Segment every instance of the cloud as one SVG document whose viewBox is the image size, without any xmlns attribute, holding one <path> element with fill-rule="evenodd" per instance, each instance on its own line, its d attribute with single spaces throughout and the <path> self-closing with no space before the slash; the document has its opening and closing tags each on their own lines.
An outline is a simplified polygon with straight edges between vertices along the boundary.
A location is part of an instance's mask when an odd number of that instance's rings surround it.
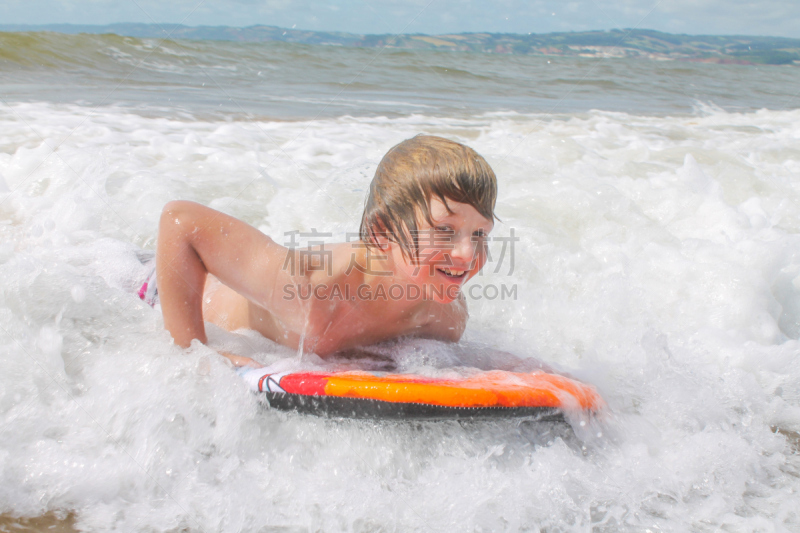
<svg viewBox="0 0 800 533">
<path fill-rule="evenodd" d="M 658 6 L 658 11 L 663 18 L 665 28 L 669 31 L 677 31 L 678 26 L 689 28 L 688 33 L 781 35 L 800 37 L 800 3 L 781 0 L 763 0 L 756 2 L 741 0 L 729 0 L 722 2 L 707 0 L 694 1 L 682 0 L 674 0 Z"/>
</svg>

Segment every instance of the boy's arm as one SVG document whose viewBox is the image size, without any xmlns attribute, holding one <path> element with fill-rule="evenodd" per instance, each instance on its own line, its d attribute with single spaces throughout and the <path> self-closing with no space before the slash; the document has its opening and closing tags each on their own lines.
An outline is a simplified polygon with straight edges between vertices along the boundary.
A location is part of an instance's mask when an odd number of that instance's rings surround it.
<svg viewBox="0 0 800 533">
<path fill-rule="evenodd" d="M 271 311 L 275 305 L 284 306 L 292 304 L 281 300 L 281 290 L 274 290 L 281 282 L 292 283 L 292 277 L 283 269 L 287 256 L 287 250 L 253 227 L 232 217 L 196 203 L 185 201 L 172 201 L 165 206 L 160 220 L 158 242 L 157 269 L 159 297 L 166 327 L 178 345 L 186 347 L 195 339 L 206 342 L 202 311 L 202 297 L 207 274 L 211 273 L 223 283 L 253 302 Z"/>
</svg>

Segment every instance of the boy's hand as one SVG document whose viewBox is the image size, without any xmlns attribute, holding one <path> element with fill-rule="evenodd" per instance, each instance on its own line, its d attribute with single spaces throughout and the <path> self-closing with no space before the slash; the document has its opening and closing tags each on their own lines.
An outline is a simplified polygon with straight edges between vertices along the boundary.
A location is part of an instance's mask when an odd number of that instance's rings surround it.
<svg viewBox="0 0 800 533">
<path fill-rule="evenodd" d="M 263 365 L 257 362 L 250 358 L 236 355 L 226 352 L 219 351 L 218 353 L 223 356 L 227 358 L 236 368 L 243 367 L 247 367 L 260 368 L 265 365 Z"/>
</svg>

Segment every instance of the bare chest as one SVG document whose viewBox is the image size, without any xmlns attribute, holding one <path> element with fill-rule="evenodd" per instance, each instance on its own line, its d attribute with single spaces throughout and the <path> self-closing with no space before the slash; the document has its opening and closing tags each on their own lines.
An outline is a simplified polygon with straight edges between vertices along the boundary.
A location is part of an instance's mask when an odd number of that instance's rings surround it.
<svg viewBox="0 0 800 533">
<path fill-rule="evenodd" d="M 426 325 L 425 317 L 419 314 L 403 316 L 395 316 L 387 309 L 383 313 L 380 306 L 346 302 L 333 308 L 319 310 L 317 313 L 311 313 L 306 331 L 305 348 L 322 356 L 323 355 L 357 346 L 370 345 L 398 337 L 423 333 Z"/>
<path fill-rule="evenodd" d="M 333 301 L 321 302 L 311 300 L 290 316 L 279 316 L 255 304 L 218 282 L 207 284 L 204 302 L 204 319 L 230 331 L 243 328 L 252 329 L 277 343 L 295 349 L 302 343 L 304 351 L 325 355 L 357 346 L 369 345 L 407 335 L 445 337 L 451 321 L 445 312 L 433 306 L 424 306 L 411 313 L 398 315 L 389 304 L 359 301 Z"/>
</svg>

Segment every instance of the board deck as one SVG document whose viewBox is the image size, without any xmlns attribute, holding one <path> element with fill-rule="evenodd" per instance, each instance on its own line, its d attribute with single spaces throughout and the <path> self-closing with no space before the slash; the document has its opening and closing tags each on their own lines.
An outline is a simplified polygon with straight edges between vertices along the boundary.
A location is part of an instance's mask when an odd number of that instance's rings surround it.
<svg viewBox="0 0 800 533">
<path fill-rule="evenodd" d="M 273 408 L 330 417 L 383 419 L 461 419 L 528 418 L 540 420 L 562 420 L 565 411 L 598 412 L 605 404 L 593 387 L 563 376 L 546 372 L 516 373 L 500 371 L 477 372 L 467 376 L 434 377 L 417 375 L 359 371 L 325 372 L 316 371 L 272 372 L 267 369 L 249 370 L 245 377 L 255 391 L 265 394 L 268 405 Z"/>
</svg>

